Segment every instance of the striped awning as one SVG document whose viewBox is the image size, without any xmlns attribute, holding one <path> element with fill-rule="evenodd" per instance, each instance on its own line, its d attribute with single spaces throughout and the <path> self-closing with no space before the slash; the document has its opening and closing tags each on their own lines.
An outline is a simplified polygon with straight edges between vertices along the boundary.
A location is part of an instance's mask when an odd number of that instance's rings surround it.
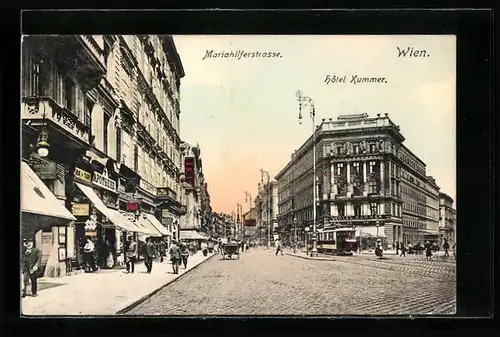
<svg viewBox="0 0 500 337">
<path fill-rule="evenodd" d="M 63 205 L 63 201 L 59 201 L 56 197 L 36 174 L 25 162 L 21 162 L 21 209 L 23 213 L 29 213 L 54 218 L 63 219 L 67 223 L 77 220 Z"/>
<path fill-rule="evenodd" d="M 130 232 L 139 232 L 137 226 L 135 225 L 119 213 L 119 212 L 112 209 L 108 208 L 94 191 L 92 188 L 79 183 L 75 183 L 78 187 L 87 197 L 98 210 L 105 216 L 117 227 L 123 230 Z"/>
<path fill-rule="evenodd" d="M 154 215 L 146 213 L 147 220 L 164 236 L 170 236 L 171 234 L 164 225 L 162 225 L 159 221 Z"/>
</svg>

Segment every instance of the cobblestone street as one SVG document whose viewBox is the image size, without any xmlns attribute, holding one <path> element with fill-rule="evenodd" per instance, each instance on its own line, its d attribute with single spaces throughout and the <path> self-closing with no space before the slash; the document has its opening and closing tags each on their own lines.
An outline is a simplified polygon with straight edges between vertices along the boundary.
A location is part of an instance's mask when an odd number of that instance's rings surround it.
<svg viewBox="0 0 500 337">
<path fill-rule="evenodd" d="M 334 261 L 307 260 L 288 255 L 275 256 L 273 250 L 254 249 L 242 255 L 240 260 L 222 260 L 221 256 L 216 256 L 192 272 L 163 289 L 146 301 L 125 314 L 130 315 L 384 315 L 453 314 L 455 310 L 455 264 L 446 262 L 413 260 L 396 261 L 361 259 L 354 257 L 339 258 Z"/>
</svg>

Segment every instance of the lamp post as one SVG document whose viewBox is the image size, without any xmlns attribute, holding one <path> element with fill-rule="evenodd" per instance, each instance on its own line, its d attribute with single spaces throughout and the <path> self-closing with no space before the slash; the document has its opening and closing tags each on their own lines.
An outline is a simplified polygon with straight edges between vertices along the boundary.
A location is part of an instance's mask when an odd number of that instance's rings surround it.
<svg viewBox="0 0 500 337">
<path fill-rule="evenodd" d="M 270 225 L 271 217 L 271 196 L 272 198 L 270 191 L 270 176 L 268 172 L 262 169 L 260 170 L 261 174 L 261 181 L 264 185 L 264 186 L 266 193 L 266 198 L 267 210 L 266 215 L 267 219 L 268 235 L 267 246 L 268 250 L 270 248 L 271 240 L 271 223 Z M 265 182 L 264 179 L 264 175 L 267 179 Z"/>
<path fill-rule="evenodd" d="M 299 114 L 298 116 L 299 124 L 302 124 L 302 105 L 309 106 L 310 110 L 310 117 L 312 121 L 312 126 L 313 166 L 313 204 L 312 202 L 313 210 L 313 231 L 312 240 L 313 248 L 312 246 L 311 256 L 314 257 L 318 255 L 317 246 L 316 218 L 316 204 L 317 200 L 316 193 L 317 184 L 316 169 L 316 135 L 315 114 L 315 110 L 314 101 L 309 97 L 303 96 L 301 91 L 299 89 L 296 93 L 296 96 L 299 103 Z"/>
<path fill-rule="evenodd" d="M 237 220 L 238 232 L 239 236 L 241 235 L 241 231 L 242 213 L 242 205 L 239 203 L 237 203 Z"/>
<path fill-rule="evenodd" d="M 42 65 L 44 60 L 40 59 L 34 63 L 33 68 L 34 82 L 33 91 L 34 97 L 34 101 L 36 105 L 37 111 L 41 105 L 43 109 L 42 121 L 42 125 L 39 133 L 36 145 L 37 153 L 41 158 L 45 158 L 49 155 L 49 151 L 50 145 L 48 142 L 48 133 L 46 125 L 45 104 L 41 102 L 40 98 L 41 94 L 40 79 L 40 71 L 41 63 Z"/>
</svg>

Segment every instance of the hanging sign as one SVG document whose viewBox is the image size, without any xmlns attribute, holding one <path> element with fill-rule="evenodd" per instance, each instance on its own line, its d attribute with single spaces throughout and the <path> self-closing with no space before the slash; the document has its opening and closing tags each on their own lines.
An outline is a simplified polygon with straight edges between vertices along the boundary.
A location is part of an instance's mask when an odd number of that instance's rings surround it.
<svg viewBox="0 0 500 337">
<path fill-rule="evenodd" d="M 56 167 L 56 163 L 55 162 L 46 160 L 41 158 L 37 158 L 37 160 L 32 160 L 31 165 L 31 166 L 36 174 L 38 175 L 40 179 L 45 180 L 52 180 L 57 179 Z"/>
<path fill-rule="evenodd" d="M 79 168 L 75 168 L 74 174 L 75 178 L 79 179 L 79 180 L 88 184 L 92 184 L 92 177 L 91 173 L 85 171 Z"/>
<path fill-rule="evenodd" d="M 73 203 L 72 206 L 72 214 L 76 216 L 89 216 L 90 213 L 89 212 L 90 205 L 89 204 Z"/>
</svg>

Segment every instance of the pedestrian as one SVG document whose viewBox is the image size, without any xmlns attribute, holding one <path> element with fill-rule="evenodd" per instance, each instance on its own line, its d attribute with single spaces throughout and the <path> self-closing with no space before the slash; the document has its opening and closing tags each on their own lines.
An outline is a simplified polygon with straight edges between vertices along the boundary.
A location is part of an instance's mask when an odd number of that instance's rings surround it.
<svg viewBox="0 0 500 337">
<path fill-rule="evenodd" d="M 455 259 L 456 259 L 456 243 L 454 243 L 452 247 L 452 252 Z"/>
<path fill-rule="evenodd" d="M 432 252 L 431 248 L 432 246 L 429 241 L 426 241 L 424 244 L 425 249 L 426 253 L 426 260 L 431 260 Z"/>
<path fill-rule="evenodd" d="M 207 244 L 204 240 L 201 244 L 201 249 L 204 256 L 207 256 L 208 255 L 208 251 Z"/>
<path fill-rule="evenodd" d="M 160 262 L 163 262 L 164 260 L 164 256 L 166 252 L 166 244 L 165 239 L 161 239 L 159 243 L 158 242 L 158 247 L 160 258 Z"/>
<path fill-rule="evenodd" d="M 406 252 L 407 250 L 404 244 L 402 242 L 400 249 L 401 251 L 400 258 L 401 256 L 404 257 L 406 256 Z"/>
<path fill-rule="evenodd" d="M 23 286 L 22 297 L 27 297 L 27 286 L 30 282 L 31 286 L 31 296 L 36 298 L 37 294 L 37 279 L 40 273 L 41 267 L 41 252 L 38 248 L 34 247 L 34 242 L 32 238 L 27 238 L 25 242 L 25 246 L 23 250 L 22 261 L 22 270 Z"/>
<path fill-rule="evenodd" d="M 129 236 L 127 240 L 126 251 L 126 272 L 129 273 L 134 273 L 135 266 L 135 262 L 137 257 L 138 248 L 137 243 L 133 240 L 132 236 Z"/>
<path fill-rule="evenodd" d="M 444 255 L 445 257 L 449 257 L 449 244 L 446 238 L 444 241 L 443 248 L 445 252 Z"/>
<path fill-rule="evenodd" d="M 184 268 L 185 270 L 187 267 L 187 266 L 189 255 L 189 250 L 187 246 L 184 242 L 181 242 L 180 245 L 181 257 Z"/>
<path fill-rule="evenodd" d="M 277 256 L 279 251 L 280 252 L 282 256 L 283 254 L 281 243 L 279 240 L 278 238 L 275 242 L 276 251 L 275 254 Z"/>
<path fill-rule="evenodd" d="M 396 250 L 396 255 L 399 255 L 399 252 L 400 246 L 398 241 L 396 241 L 396 246 L 395 244 Z"/>
<path fill-rule="evenodd" d="M 172 241 L 172 243 L 169 250 L 170 260 L 172 264 L 173 272 L 173 274 L 178 274 L 179 269 L 179 265 L 181 258 L 181 254 L 179 246 L 178 246 L 176 241 Z"/>
<path fill-rule="evenodd" d="M 92 237 L 87 236 L 85 245 L 83 249 L 84 251 L 85 271 L 86 273 L 90 273 L 96 270 L 95 263 L 94 254 L 95 250 L 95 246 L 91 238 Z"/>
<path fill-rule="evenodd" d="M 155 255 L 154 245 L 152 242 L 152 238 L 148 237 L 146 241 L 146 244 L 144 248 L 144 261 L 147 271 L 147 273 L 151 273 L 153 264 L 153 260 Z"/>
<path fill-rule="evenodd" d="M 249 244 L 247 243 L 245 243 L 245 251 L 248 252 L 249 248 Z"/>
</svg>

